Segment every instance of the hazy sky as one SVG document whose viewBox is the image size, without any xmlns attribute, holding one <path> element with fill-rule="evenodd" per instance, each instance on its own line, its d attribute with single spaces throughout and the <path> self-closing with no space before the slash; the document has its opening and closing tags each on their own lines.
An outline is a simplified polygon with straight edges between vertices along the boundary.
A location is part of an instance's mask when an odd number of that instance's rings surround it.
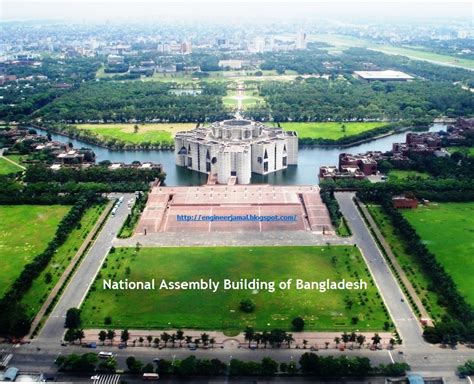
<svg viewBox="0 0 474 384">
<path fill-rule="evenodd" d="M 209 0 L 205 2 L 188 0 L 171 2 L 158 0 L 103 0 L 99 1 L 85 0 L 0 0 L 0 17 L 2 21 L 13 20 L 49 19 L 99 22 L 106 21 L 128 21 L 155 20 L 160 17 L 179 18 L 185 21 L 206 20 L 237 21 L 248 17 L 281 20 L 292 18 L 352 18 L 358 17 L 377 20 L 394 18 L 398 19 L 461 18 L 472 22 L 474 1 L 466 1 L 406 0 L 390 1 L 378 0 L 354 1 L 348 0 L 318 1 L 309 1 L 248 0 L 233 1 L 227 0 Z"/>
</svg>

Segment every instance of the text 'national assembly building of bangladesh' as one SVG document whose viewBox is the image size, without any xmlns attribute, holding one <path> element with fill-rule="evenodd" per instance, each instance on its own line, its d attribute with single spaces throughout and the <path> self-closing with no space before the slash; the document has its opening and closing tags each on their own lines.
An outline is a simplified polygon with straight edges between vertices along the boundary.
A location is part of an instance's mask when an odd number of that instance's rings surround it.
<svg viewBox="0 0 474 384">
<path fill-rule="evenodd" d="M 178 132 L 175 137 L 175 146 L 176 164 L 195 171 L 208 174 L 220 184 L 236 183 L 241 184 L 249 184 L 251 179 L 251 173 L 266 175 L 286 168 L 290 165 L 297 165 L 298 153 L 298 138 L 297 133 L 267 126 L 262 123 L 241 119 L 233 119 L 214 123 L 208 127 L 201 127 L 188 131 Z"/>
</svg>

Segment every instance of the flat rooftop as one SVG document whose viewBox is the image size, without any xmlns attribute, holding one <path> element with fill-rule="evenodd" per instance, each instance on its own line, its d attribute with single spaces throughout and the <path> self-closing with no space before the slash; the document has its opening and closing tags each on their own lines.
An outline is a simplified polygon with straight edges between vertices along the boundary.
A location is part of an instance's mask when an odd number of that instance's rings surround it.
<svg viewBox="0 0 474 384">
<path fill-rule="evenodd" d="M 187 187 L 180 186 L 174 187 L 154 187 L 148 197 L 148 201 L 136 230 L 136 234 L 163 232 L 236 232 L 291 231 L 309 231 L 317 233 L 333 233 L 330 218 L 326 207 L 321 200 L 318 186 L 276 186 L 264 184 L 252 185 L 210 185 Z M 290 220 L 281 219 L 277 220 L 207 220 L 202 217 L 245 216 L 245 215 L 263 217 L 279 216 L 294 217 Z M 182 216 L 189 218 L 183 221 Z"/>
<path fill-rule="evenodd" d="M 376 79 L 385 80 L 410 80 L 414 78 L 406 73 L 400 71 L 390 70 L 384 70 L 382 71 L 355 71 L 354 73 L 358 76 L 364 79 L 369 80 L 378 80 Z"/>
</svg>

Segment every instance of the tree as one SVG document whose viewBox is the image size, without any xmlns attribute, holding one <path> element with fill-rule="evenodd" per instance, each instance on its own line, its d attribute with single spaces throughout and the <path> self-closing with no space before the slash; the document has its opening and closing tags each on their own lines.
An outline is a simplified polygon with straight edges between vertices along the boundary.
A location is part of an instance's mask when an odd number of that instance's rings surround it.
<svg viewBox="0 0 474 384">
<path fill-rule="evenodd" d="M 335 336 L 334 341 L 336 345 L 336 348 L 338 348 L 338 346 L 341 340 L 340 337 L 336 337 Z"/>
<path fill-rule="evenodd" d="M 140 344 L 140 346 L 143 346 L 144 339 L 141 335 L 138 340 Z"/>
<path fill-rule="evenodd" d="M 358 336 L 357 334 L 356 340 L 359 345 L 359 347 L 360 349 L 365 341 L 366 337 L 364 335 L 360 334 Z"/>
<path fill-rule="evenodd" d="M 244 332 L 244 337 L 248 342 L 248 346 L 250 349 L 251 343 L 253 341 L 254 335 L 255 333 L 253 328 L 248 326 L 247 326 Z"/>
<path fill-rule="evenodd" d="M 267 346 L 267 344 L 270 340 L 270 335 L 267 331 L 263 331 L 261 335 L 261 339 L 264 345 L 264 348 L 268 347 Z"/>
<path fill-rule="evenodd" d="M 308 340 L 304 339 L 303 340 L 303 348 L 306 349 L 307 348 Z"/>
<path fill-rule="evenodd" d="M 136 123 L 134 126 L 134 132 L 135 134 L 139 132 L 139 127 Z"/>
<path fill-rule="evenodd" d="M 151 347 L 151 344 L 153 340 L 153 337 L 150 335 L 147 336 L 148 346 Z"/>
<path fill-rule="evenodd" d="M 281 346 L 282 342 L 286 340 L 286 336 L 287 336 L 285 331 L 280 329 L 273 329 L 272 331 L 271 329 L 270 336 L 269 341 L 270 341 L 273 347 L 277 347 L 278 348 Z"/>
<path fill-rule="evenodd" d="M 176 338 L 179 342 L 179 347 L 182 347 L 182 342 L 184 339 L 184 332 L 180 329 L 179 328 L 176 332 Z"/>
<path fill-rule="evenodd" d="M 65 327 L 68 328 L 79 328 L 81 324 L 81 320 L 80 313 L 81 315 L 81 310 L 77 308 L 69 308 L 66 314 Z"/>
<path fill-rule="evenodd" d="M 291 343 L 295 340 L 292 335 L 293 334 L 286 334 L 284 338 L 284 339 L 287 344 L 289 349 L 291 347 Z"/>
<path fill-rule="evenodd" d="M 192 342 L 192 336 L 185 336 L 185 343 L 186 341 L 188 348 Z"/>
<path fill-rule="evenodd" d="M 85 372 L 89 373 L 94 372 L 98 359 L 97 355 L 94 353 L 87 353 L 80 356 L 76 354 L 64 355 L 60 356 L 55 360 L 55 364 L 58 366 L 58 370 L 64 372 Z"/>
<path fill-rule="evenodd" d="M 373 341 L 373 345 L 377 345 L 381 342 L 382 338 L 380 337 L 378 333 L 375 333 L 373 337 L 370 339 Z"/>
<path fill-rule="evenodd" d="M 98 335 L 98 340 L 102 342 L 102 345 L 105 345 L 105 341 L 107 338 L 107 332 L 103 330 L 101 330 Z"/>
<path fill-rule="evenodd" d="M 355 332 L 351 332 L 350 336 L 349 337 L 349 341 L 352 342 L 352 348 L 355 341 L 356 343 L 356 340 L 357 336 Z"/>
<path fill-rule="evenodd" d="M 110 345 L 113 345 L 113 341 L 116 335 L 116 332 L 113 330 L 107 330 L 107 338 L 110 342 Z"/>
<path fill-rule="evenodd" d="M 268 357 L 266 357 L 262 359 L 261 366 L 261 374 L 265 376 L 273 376 L 278 370 L 278 363 L 274 360 Z"/>
<path fill-rule="evenodd" d="M 391 349 L 393 349 L 396 343 L 396 340 L 394 338 L 390 338 L 389 343 L 391 347 Z"/>
<path fill-rule="evenodd" d="M 129 338 L 130 340 L 130 335 L 128 330 L 126 329 L 124 329 L 121 333 L 121 342 L 125 343 L 125 345 L 127 345 Z"/>
<path fill-rule="evenodd" d="M 117 363 L 116 359 L 112 357 L 106 360 L 99 363 L 98 367 L 98 371 L 104 373 L 113 373 L 116 371 Z"/>
<path fill-rule="evenodd" d="M 251 299 L 247 298 L 248 299 L 243 299 L 240 303 L 240 307 L 239 305 L 240 310 L 241 310 L 246 313 L 250 313 L 254 311 L 255 309 L 255 304 Z"/>
<path fill-rule="evenodd" d="M 293 328 L 295 331 L 299 332 L 303 331 L 304 327 L 304 320 L 303 318 L 298 316 L 292 320 L 292 324 Z"/>
<path fill-rule="evenodd" d="M 158 337 L 155 337 L 153 341 L 154 347 L 157 348 L 158 348 L 160 340 Z"/>
<path fill-rule="evenodd" d="M 127 367 L 131 374 L 132 373 L 141 373 L 142 367 L 143 367 L 143 363 L 138 360 L 133 356 L 129 356 L 128 358 L 127 356 L 126 363 Z"/>
<path fill-rule="evenodd" d="M 82 343 L 82 339 L 86 338 L 85 337 L 85 334 L 83 330 L 84 329 L 77 329 L 75 332 L 75 338 L 78 339 L 80 344 Z"/>
<path fill-rule="evenodd" d="M 145 373 L 152 373 L 154 372 L 154 368 L 152 364 L 151 363 L 148 363 L 143 367 L 142 372 Z"/>
<path fill-rule="evenodd" d="M 464 377 L 463 378 L 474 374 L 474 360 L 467 360 L 466 363 L 460 366 L 458 366 L 457 370 L 460 377 Z"/>
<path fill-rule="evenodd" d="M 164 342 L 164 347 L 166 348 L 168 340 L 169 341 L 171 337 L 167 332 L 165 332 L 160 335 L 161 340 Z"/>
<path fill-rule="evenodd" d="M 348 341 L 349 343 L 350 339 L 350 336 L 345 331 L 342 335 L 341 339 L 344 344 L 344 347 L 346 347 Z"/>
<path fill-rule="evenodd" d="M 209 341 L 209 335 L 205 333 L 202 333 L 201 336 L 201 340 L 204 345 L 207 346 L 207 345 Z"/>
<path fill-rule="evenodd" d="M 176 335 L 175 333 L 174 333 L 170 335 L 170 340 L 172 344 L 173 349 L 175 347 Z"/>
<path fill-rule="evenodd" d="M 74 343 L 77 339 L 76 335 L 77 337 L 76 329 L 70 328 L 66 331 L 66 332 L 64 336 L 64 341 L 68 342 L 69 343 Z"/>
</svg>

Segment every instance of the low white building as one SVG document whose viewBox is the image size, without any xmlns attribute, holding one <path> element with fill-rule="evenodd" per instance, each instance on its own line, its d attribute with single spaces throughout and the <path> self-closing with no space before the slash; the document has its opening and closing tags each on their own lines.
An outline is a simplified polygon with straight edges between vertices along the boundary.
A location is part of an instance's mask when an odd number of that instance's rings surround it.
<svg viewBox="0 0 474 384">
<path fill-rule="evenodd" d="M 202 127 L 186 132 L 178 132 L 175 137 L 175 156 L 176 164 L 198 172 L 205 173 L 215 176 L 219 184 L 228 184 L 230 177 L 235 177 L 238 184 L 250 184 L 251 172 L 264 175 L 285 169 L 290 165 L 297 165 L 298 153 L 298 137 L 296 132 L 270 127 L 258 122 L 240 119 L 234 119 L 214 123 L 209 127 Z"/>
</svg>

